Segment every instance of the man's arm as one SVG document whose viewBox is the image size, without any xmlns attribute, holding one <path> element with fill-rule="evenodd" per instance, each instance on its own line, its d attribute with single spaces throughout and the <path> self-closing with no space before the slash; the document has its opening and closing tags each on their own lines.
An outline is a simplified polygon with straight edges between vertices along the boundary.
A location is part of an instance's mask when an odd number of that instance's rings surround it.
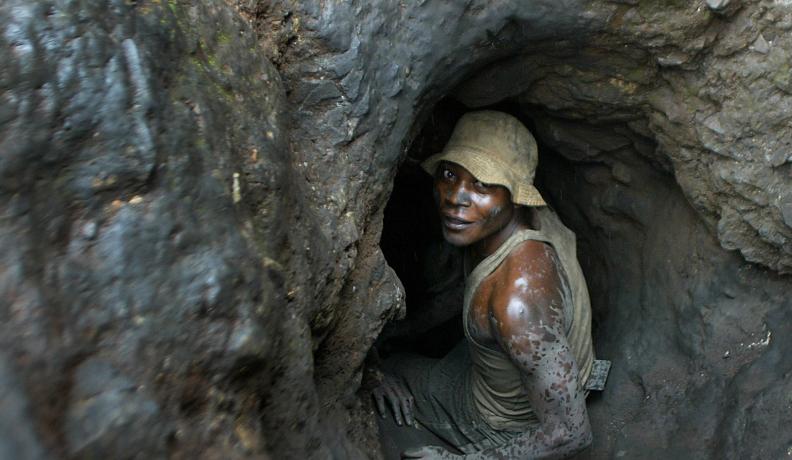
<svg viewBox="0 0 792 460">
<path fill-rule="evenodd" d="M 516 459 L 564 459 L 585 448 L 591 443 L 592 437 L 584 396 L 578 385 L 578 371 L 574 356 L 566 339 L 560 276 L 556 266 L 554 251 L 550 246 L 534 241 L 529 241 L 517 248 L 501 268 L 505 281 L 491 299 L 490 331 L 521 372 L 530 402 L 540 422 L 539 426 L 514 438 L 510 443 L 480 452 L 461 456 L 454 455 L 438 447 L 426 447 L 405 452 L 405 458 L 428 459 L 511 460 Z"/>
<path fill-rule="evenodd" d="M 510 444 L 465 457 L 475 459 L 558 459 L 565 458 L 587 447 L 591 442 L 592 436 L 583 393 L 578 385 L 578 371 L 574 356 L 566 339 L 560 276 L 557 269 L 553 249 L 548 245 L 531 241 L 516 250 L 505 268 L 509 283 L 492 297 L 491 332 L 522 373 L 522 380 L 533 408 L 540 422 L 539 427 L 516 437 Z"/>
</svg>

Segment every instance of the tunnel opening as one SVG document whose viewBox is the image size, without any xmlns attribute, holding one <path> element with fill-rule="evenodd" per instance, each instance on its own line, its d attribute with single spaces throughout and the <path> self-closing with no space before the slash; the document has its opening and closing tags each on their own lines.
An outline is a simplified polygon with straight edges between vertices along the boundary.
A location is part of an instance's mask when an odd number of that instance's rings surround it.
<svg viewBox="0 0 792 460">
<path fill-rule="evenodd" d="M 691 248 L 699 244 L 717 247 L 701 219 L 691 208 L 674 177 L 670 162 L 660 153 L 648 117 L 627 100 L 620 104 L 573 101 L 553 102 L 548 93 L 563 94 L 562 89 L 577 82 L 565 76 L 562 82 L 534 82 L 531 89 L 518 93 L 503 82 L 521 79 L 507 74 L 514 65 L 506 63 L 506 73 L 490 72 L 464 82 L 436 105 L 414 139 L 395 178 L 392 194 L 385 210 L 381 246 L 386 259 L 404 285 L 406 293 L 406 319 L 386 324 L 375 346 L 383 359 L 393 353 L 409 352 L 440 359 L 464 338 L 461 313 L 463 299 L 462 250 L 444 242 L 432 194 L 432 178 L 421 169 L 420 162 L 444 147 L 457 120 L 466 112 L 485 109 L 504 111 L 521 120 L 537 140 L 539 155 L 535 184 L 545 200 L 577 238 L 577 255 L 588 286 L 592 309 L 592 333 L 596 356 L 615 363 L 605 392 L 589 395 L 589 412 L 593 422 L 608 420 L 635 405 L 643 404 L 647 395 L 661 388 L 645 379 L 659 378 L 663 374 L 687 379 L 692 345 L 655 325 L 678 326 L 678 308 L 691 300 L 669 292 L 685 273 L 683 266 Z M 635 355 L 652 350 L 667 350 L 663 366 L 635 360 Z M 667 228 L 682 229 L 682 233 L 699 235 L 691 240 L 668 238 Z M 619 404 L 601 403 L 616 386 L 624 399 Z M 493 81 L 502 83 L 504 89 L 493 93 Z"/>
<path fill-rule="evenodd" d="M 432 193 L 432 178 L 421 168 L 420 162 L 443 149 L 456 123 L 463 114 L 475 110 L 495 110 L 505 112 L 519 119 L 536 137 L 539 150 L 539 160 L 535 180 L 535 184 L 549 205 L 578 236 L 578 257 L 587 279 L 592 300 L 592 334 L 596 337 L 599 325 L 607 317 L 608 294 L 608 272 L 602 246 L 596 241 L 600 230 L 593 231 L 583 215 L 579 203 L 566 203 L 577 198 L 568 191 L 588 174 L 580 171 L 607 168 L 605 163 L 590 161 L 577 165 L 544 142 L 537 134 L 537 120 L 547 117 L 538 106 L 521 107 L 518 100 L 511 98 L 483 106 L 470 108 L 452 96 L 439 101 L 412 144 L 394 180 L 394 188 L 385 210 L 381 246 L 385 258 L 405 286 L 407 311 L 405 319 L 387 324 L 378 342 L 378 350 L 385 357 L 394 352 L 410 352 L 440 359 L 464 338 L 461 314 L 464 286 L 462 265 L 463 249 L 452 246 L 443 239 Z"/>
<path fill-rule="evenodd" d="M 676 275 L 666 275 L 663 258 L 675 267 L 683 264 L 693 246 L 704 245 L 714 251 L 719 250 L 708 225 L 692 208 L 676 179 L 674 166 L 665 150 L 673 117 L 658 109 L 673 96 L 658 78 L 660 69 L 649 53 L 635 48 L 608 49 L 596 46 L 575 47 L 569 42 L 538 44 L 526 53 L 488 64 L 470 74 L 436 103 L 413 139 L 394 180 L 392 193 L 385 209 L 381 245 L 384 256 L 406 288 L 407 319 L 386 325 L 378 341 L 378 349 L 385 354 L 400 349 L 439 358 L 462 338 L 460 310 L 462 302 L 461 251 L 443 242 L 432 196 L 432 179 L 420 167 L 420 162 L 443 148 L 457 120 L 466 112 L 485 109 L 504 111 L 521 120 L 536 138 L 540 156 L 534 184 L 565 225 L 577 234 L 577 255 L 588 285 L 592 308 L 592 329 L 597 355 L 618 358 L 627 354 L 622 343 L 632 337 L 643 346 L 666 345 L 684 354 L 686 345 L 668 342 L 655 333 L 640 337 L 648 319 L 668 320 L 670 312 L 655 305 L 680 303 L 680 299 L 663 299 Z M 686 240 L 668 237 L 671 226 L 698 237 Z"/>
<path fill-rule="evenodd" d="M 744 316 L 739 302 L 756 303 L 756 298 L 735 299 L 760 277 L 739 255 L 721 246 L 715 219 L 701 205 L 705 188 L 690 182 L 708 177 L 700 172 L 687 119 L 679 104 L 680 73 L 659 67 L 650 54 L 637 48 L 599 48 L 595 46 L 573 49 L 552 45 L 482 67 L 435 104 L 415 136 L 398 171 L 384 217 L 381 245 L 385 258 L 405 286 L 407 319 L 386 324 L 375 346 L 383 357 L 402 350 L 439 358 L 462 339 L 461 315 L 463 288 L 460 251 L 443 243 L 433 201 L 430 177 L 420 169 L 419 162 L 442 149 L 458 119 L 466 112 L 483 109 L 501 110 L 521 119 L 537 140 L 540 158 L 534 184 L 567 227 L 576 233 L 578 259 L 587 282 L 592 308 L 592 332 L 596 356 L 614 363 L 605 390 L 587 400 L 595 441 L 594 450 L 603 455 L 616 449 L 641 449 L 678 443 L 706 452 L 714 447 L 698 442 L 703 435 L 715 439 L 729 431 L 712 422 L 719 417 L 691 409 L 690 399 L 706 400 L 709 408 L 720 407 L 712 397 L 732 390 L 713 392 L 711 385 L 723 385 L 737 360 L 729 361 L 729 334 L 745 334 L 748 329 L 767 333 L 758 318 L 745 329 L 733 319 Z M 669 419 L 686 432 L 667 430 Z"/>
</svg>

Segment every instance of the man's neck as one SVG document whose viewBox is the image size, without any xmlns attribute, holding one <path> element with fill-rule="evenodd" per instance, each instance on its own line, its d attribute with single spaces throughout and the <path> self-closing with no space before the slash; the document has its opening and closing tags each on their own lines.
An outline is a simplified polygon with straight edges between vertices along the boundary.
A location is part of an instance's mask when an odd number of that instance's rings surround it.
<svg viewBox="0 0 792 460">
<path fill-rule="evenodd" d="M 477 266 L 480 262 L 493 253 L 513 234 L 517 231 L 530 228 L 531 216 L 530 209 L 518 207 L 514 210 L 511 220 L 505 226 L 495 233 L 473 244 L 469 248 L 469 252 L 471 267 Z"/>
</svg>

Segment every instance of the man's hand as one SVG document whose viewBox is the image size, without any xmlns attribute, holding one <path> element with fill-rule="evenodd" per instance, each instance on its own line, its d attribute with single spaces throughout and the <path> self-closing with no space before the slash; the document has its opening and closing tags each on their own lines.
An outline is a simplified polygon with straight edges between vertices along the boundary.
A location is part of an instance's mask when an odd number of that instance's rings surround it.
<svg viewBox="0 0 792 460">
<path fill-rule="evenodd" d="M 417 427 L 413 414 L 414 398 L 400 380 L 390 375 L 385 374 L 381 385 L 374 389 L 372 393 L 376 403 L 378 411 L 381 417 L 386 417 L 385 400 L 389 403 L 392 409 L 396 423 L 400 426 L 405 423 L 409 426 L 413 426 Z"/>
<path fill-rule="evenodd" d="M 438 460 L 447 460 L 462 459 L 463 456 L 454 454 L 441 447 L 431 446 L 425 446 L 420 448 L 408 449 L 402 453 L 402 458 L 405 459 Z"/>
</svg>

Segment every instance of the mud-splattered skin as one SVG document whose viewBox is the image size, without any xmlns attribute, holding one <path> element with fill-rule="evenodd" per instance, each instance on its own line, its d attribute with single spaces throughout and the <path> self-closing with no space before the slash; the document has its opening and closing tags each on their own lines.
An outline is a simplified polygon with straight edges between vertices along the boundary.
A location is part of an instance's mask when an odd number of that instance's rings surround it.
<svg viewBox="0 0 792 460">
<path fill-rule="evenodd" d="M 471 304 L 471 332 L 479 343 L 489 344 L 503 348 L 522 372 L 522 379 L 532 406 L 542 424 L 538 429 L 521 435 L 510 444 L 493 450 L 465 456 L 472 459 L 565 458 L 588 446 L 591 441 L 591 431 L 585 405 L 585 398 L 578 385 L 578 369 L 564 333 L 564 323 L 561 287 L 554 251 L 546 244 L 535 241 L 526 241 L 513 251 L 500 267 L 482 282 Z"/>
<path fill-rule="evenodd" d="M 561 285 L 554 252 L 550 246 L 538 241 L 526 241 L 513 250 L 500 266 L 480 284 L 471 304 L 469 321 L 472 336 L 478 343 L 504 349 L 521 372 L 523 383 L 533 409 L 541 423 L 539 427 L 518 436 L 509 444 L 473 454 L 455 455 L 441 448 L 432 446 L 406 451 L 403 458 L 430 459 L 562 459 L 579 451 L 591 444 L 592 436 L 583 393 L 579 390 L 577 366 L 565 336 Z M 444 236 L 452 244 L 468 247 L 470 269 L 491 254 L 516 231 L 530 227 L 530 209 L 513 205 L 508 190 L 501 186 L 483 184 L 459 164 L 444 162 L 439 165 L 435 180 L 435 197 L 442 220 Z M 385 387 L 397 418 L 412 419 L 411 402 L 403 389 Z M 384 407 L 380 396 L 378 404 Z"/>
</svg>

